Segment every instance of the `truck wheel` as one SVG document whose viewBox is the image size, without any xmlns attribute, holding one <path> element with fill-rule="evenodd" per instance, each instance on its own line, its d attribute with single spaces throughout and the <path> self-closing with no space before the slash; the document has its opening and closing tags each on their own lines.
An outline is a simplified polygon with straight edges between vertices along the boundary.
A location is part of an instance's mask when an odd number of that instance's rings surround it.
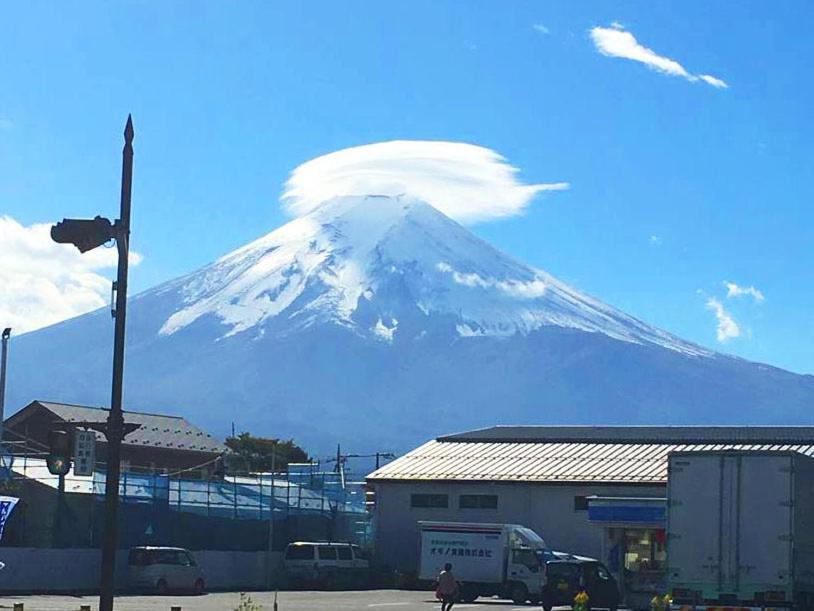
<svg viewBox="0 0 814 611">
<path fill-rule="evenodd" d="M 475 601 L 479 596 L 479 592 L 476 586 L 469 584 L 463 584 L 460 594 L 460 598 L 462 602 L 467 603 L 471 603 Z"/>
<path fill-rule="evenodd" d="M 525 604 L 528 598 L 528 590 L 526 586 L 521 583 L 512 585 L 510 592 L 510 597 L 513 602 L 518 605 Z"/>
<path fill-rule="evenodd" d="M 549 596 L 545 595 L 544 594 L 541 598 L 541 603 L 543 611 L 552 611 L 554 605 L 553 604 Z"/>
</svg>

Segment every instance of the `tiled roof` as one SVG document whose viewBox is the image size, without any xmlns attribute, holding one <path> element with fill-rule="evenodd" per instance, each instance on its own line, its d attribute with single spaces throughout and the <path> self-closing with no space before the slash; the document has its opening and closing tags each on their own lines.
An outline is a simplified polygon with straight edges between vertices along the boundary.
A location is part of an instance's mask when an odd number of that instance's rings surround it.
<svg viewBox="0 0 814 611">
<path fill-rule="evenodd" d="M 751 451 L 796 451 L 814 457 L 814 429 L 782 427 L 711 427 L 699 428 L 677 427 L 499 427 L 502 437 L 493 429 L 444 437 L 428 442 L 367 476 L 370 481 L 397 480 L 571 482 L 662 484 L 667 482 L 667 455 L 673 451 L 746 450 Z"/>
<path fill-rule="evenodd" d="M 221 453 L 226 451 L 226 447 L 215 438 L 180 417 L 135 412 L 125 411 L 124 416 L 125 422 L 140 424 L 140 428 L 127 435 L 123 441 L 125 445 L 140 446 L 212 453 Z M 92 422 L 104 422 L 108 415 L 108 410 L 100 408 L 40 401 L 35 401 L 32 405 L 36 404 L 51 412 L 60 419 L 69 422 L 87 421 Z M 97 432 L 98 440 L 104 442 L 104 438 Z"/>
<path fill-rule="evenodd" d="M 497 426 L 438 437 L 439 441 L 461 442 L 562 442 L 643 443 L 746 443 L 750 444 L 761 443 L 777 444 L 800 443 L 814 443 L 814 427 L 804 426 L 601 426 L 559 426 L 531 425 L 527 426 Z"/>
</svg>

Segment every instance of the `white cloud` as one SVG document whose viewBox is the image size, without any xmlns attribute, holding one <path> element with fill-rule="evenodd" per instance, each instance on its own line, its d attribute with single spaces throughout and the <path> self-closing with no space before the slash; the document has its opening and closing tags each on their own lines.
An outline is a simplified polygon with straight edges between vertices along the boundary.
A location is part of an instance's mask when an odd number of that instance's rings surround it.
<svg viewBox="0 0 814 611">
<path fill-rule="evenodd" d="M 12 327 L 17 334 L 40 328 L 104 306 L 109 302 L 111 279 L 100 275 L 97 270 L 116 267 L 117 262 L 116 248 L 101 248 L 82 254 L 72 246 L 54 243 L 50 237 L 50 224 L 36 224 L 24 226 L 8 216 L 0 216 L 0 327 Z M 131 264 L 138 264 L 142 258 L 136 253 L 131 253 Z"/>
<path fill-rule="evenodd" d="M 727 289 L 727 298 L 731 299 L 734 298 L 738 298 L 744 296 L 750 296 L 758 303 L 763 302 L 765 298 L 762 292 L 754 286 L 742 287 L 734 283 L 725 281 L 723 284 Z"/>
<path fill-rule="evenodd" d="M 542 34 L 547 35 L 550 33 L 550 29 L 544 25 L 542 24 L 534 24 L 532 27 L 534 30 Z"/>
<path fill-rule="evenodd" d="M 724 343 L 733 338 L 738 338 L 741 334 L 741 329 L 730 313 L 726 310 L 721 302 L 716 297 L 710 297 L 706 303 L 706 308 L 713 311 L 717 320 L 717 325 L 716 334 L 718 341 Z"/>
<path fill-rule="evenodd" d="M 688 72 L 684 66 L 677 61 L 661 55 L 639 43 L 632 33 L 626 30 L 621 24 L 614 22 L 609 28 L 595 27 L 590 30 L 591 37 L 597 49 L 601 54 L 611 57 L 617 57 L 639 62 L 661 73 L 684 78 L 692 83 L 700 80 L 717 88 L 728 88 L 727 84 L 722 80 L 714 76 L 705 74 L 697 75 Z"/>
<path fill-rule="evenodd" d="M 724 88 L 724 89 L 729 87 L 727 83 L 721 79 L 715 77 L 710 75 L 703 74 L 699 74 L 698 78 L 714 87 L 719 88 Z"/>
<path fill-rule="evenodd" d="M 663 243 L 663 239 L 661 236 L 655 235 L 651 235 L 648 240 L 651 246 L 661 246 Z"/>
<path fill-rule="evenodd" d="M 409 194 L 425 201 L 459 222 L 470 223 L 520 214 L 538 193 L 568 189 L 568 183 L 538 184 L 523 184 L 517 180 L 517 169 L 508 164 L 505 158 L 490 149 L 466 143 L 437 141 L 391 141 L 343 149 L 311 160 L 297 167 L 288 179 L 281 199 L 288 212 L 296 216 L 307 214 L 327 200 L 337 196 L 378 194 L 389 195 Z"/>
</svg>

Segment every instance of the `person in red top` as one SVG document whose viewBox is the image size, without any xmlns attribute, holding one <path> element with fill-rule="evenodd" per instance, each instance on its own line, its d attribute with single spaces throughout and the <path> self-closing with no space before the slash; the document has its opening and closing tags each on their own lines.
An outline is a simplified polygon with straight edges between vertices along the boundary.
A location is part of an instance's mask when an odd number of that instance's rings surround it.
<svg viewBox="0 0 814 611">
<path fill-rule="evenodd" d="M 443 570 L 439 575 L 437 593 L 442 602 L 441 611 L 450 611 L 453 607 L 458 595 L 459 586 L 452 572 L 452 564 L 446 563 Z"/>
</svg>

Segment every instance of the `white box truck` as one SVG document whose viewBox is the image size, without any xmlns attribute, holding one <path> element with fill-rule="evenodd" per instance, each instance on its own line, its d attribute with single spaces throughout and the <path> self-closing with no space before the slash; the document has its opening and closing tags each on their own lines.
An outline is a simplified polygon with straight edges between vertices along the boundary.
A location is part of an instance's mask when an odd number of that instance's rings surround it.
<svg viewBox="0 0 814 611">
<path fill-rule="evenodd" d="M 685 607 L 789 608 L 810 610 L 814 604 L 814 459 L 796 452 L 748 451 L 710 451 L 706 452 L 675 452 L 669 455 L 667 549 L 668 583 L 675 605 Z"/>
<path fill-rule="evenodd" d="M 419 579 L 434 582 L 446 563 L 452 564 L 454 574 L 461 586 L 460 597 L 463 602 L 472 602 L 479 596 L 498 596 L 511 599 L 519 605 L 528 601 L 539 602 L 545 581 L 543 554 L 546 548 L 544 540 L 533 531 L 521 525 L 505 524 L 439 522 L 420 521 L 419 526 L 420 532 Z"/>
</svg>

